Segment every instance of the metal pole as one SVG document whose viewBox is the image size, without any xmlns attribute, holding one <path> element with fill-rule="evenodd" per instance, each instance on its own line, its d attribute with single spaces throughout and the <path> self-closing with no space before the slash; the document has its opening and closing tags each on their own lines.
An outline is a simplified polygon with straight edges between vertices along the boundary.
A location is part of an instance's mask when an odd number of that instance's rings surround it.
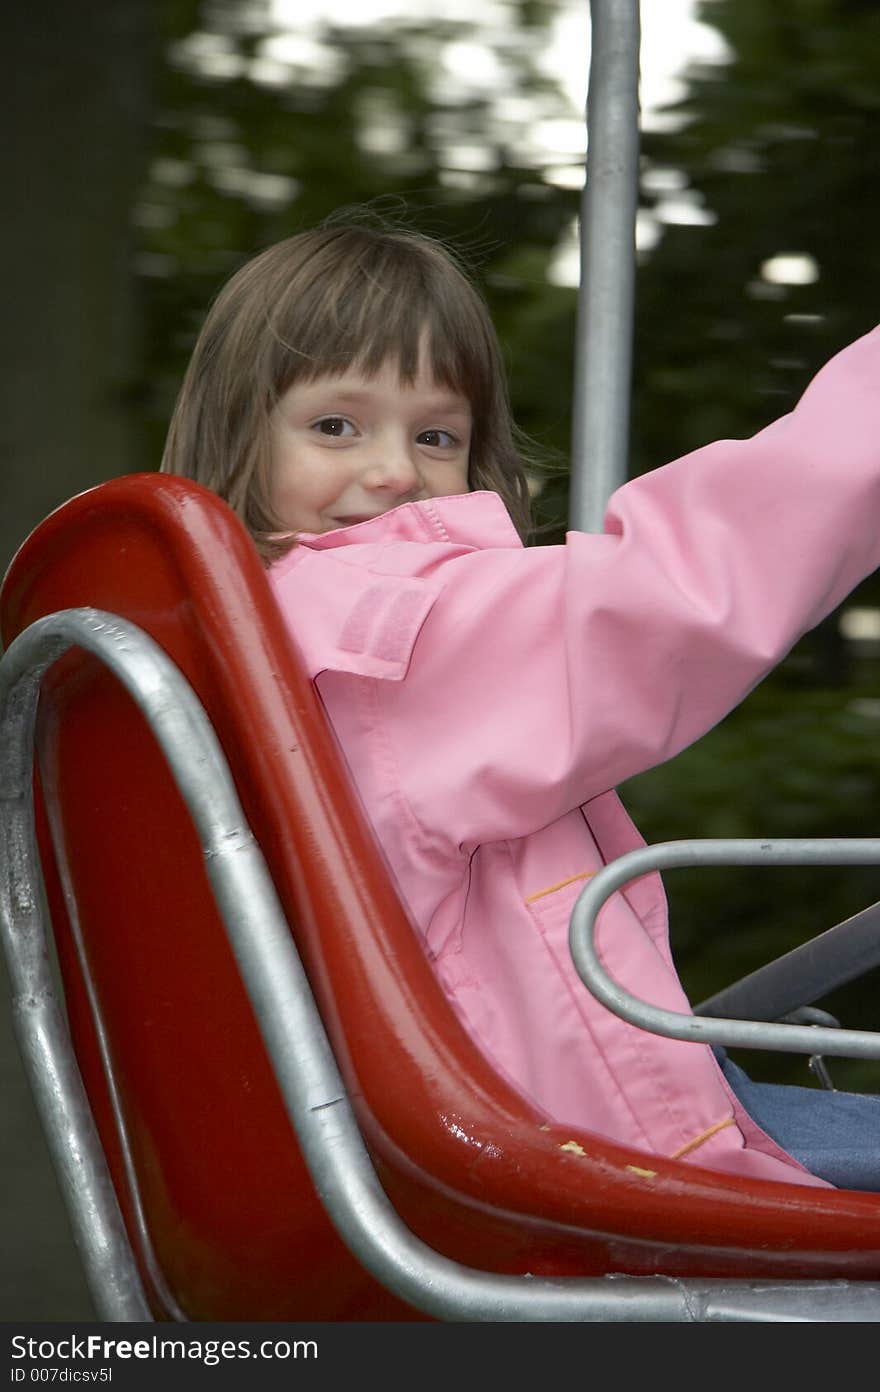
<svg viewBox="0 0 880 1392">
<path fill-rule="evenodd" d="M 588 148 L 585 184 L 581 208 L 581 270 L 577 312 L 569 526 L 574 530 L 601 532 L 608 497 L 627 478 L 635 269 L 635 224 L 638 200 L 640 15 L 638 0 L 591 0 L 591 53 L 587 115 Z"/>
</svg>

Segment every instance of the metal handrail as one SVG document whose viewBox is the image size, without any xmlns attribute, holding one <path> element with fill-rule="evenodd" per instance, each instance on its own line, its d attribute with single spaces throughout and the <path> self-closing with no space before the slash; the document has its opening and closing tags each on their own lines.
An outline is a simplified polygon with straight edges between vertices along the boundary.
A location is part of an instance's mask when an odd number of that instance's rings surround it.
<svg viewBox="0 0 880 1392">
<path fill-rule="evenodd" d="M 51 965 L 51 936 L 34 827 L 33 785 L 34 729 L 41 679 L 48 668 L 72 643 L 82 641 L 82 623 L 62 621 L 27 630 L 0 660 L 0 930 L 11 986 L 14 1030 L 89 1288 L 99 1319 L 114 1321 L 146 1321 L 152 1319 L 60 1004 Z"/>
<path fill-rule="evenodd" d="M 686 866 L 755 865 L 763 866 L 880 864 L 880 838 L 820 839 L 785 840 L 701 839 L 659 843 L 625 854 L 600 870 L 579 894 L 570 919 L 569 945 L 576 969 L 589 990 L 612 1012 L 641 1029 L 667 1037 L 729 1047 L 763 1048 L 786 1052 L 880 1059 L 880 1033 L 689 1014 L 656 1007 L 631 994 L 608 974 L 601 962 L 596 938 L 598 915 L 610 895 L 634 879 L 648 872 Z"/>
<path fill-rule="evenodd" d="M 569 525 L 573 530 L 601 532 L 607 499 L 628 476 L 628 462 L 633 318 L 635 295 L 635 230 L 638 199 L 639 149 L 639 73 L 640 17 L 638 0 L 591 0 L 591 51 L 587 114 L 588 145 L 580 227 L 581 270 L 577 304 Z"/>
<path fill-rule="evenodd" d="M 23 1056 L 100 1318 L 112 1320 L 151 1319 L 65 1025 L 57 1008 L 50 1011 L 49 928 L 41 894 L 32 800 L 33 730 L 40 683 L 47 668 L 72 645 L 80 646 L 102 661 L 126 687 L 152 729 L 195 824 L 213 893 L 309 1171 L 332 1222 L 356 1258 L 387 1288 L 422 1311 L 441 1319 L 461 1321 L 653 1321 L 878 1320 L 880 1285 L 862 1282 L 691 1280 L 656 1277 L 556 1278 L 500 1275 L 463 1266 L 429 1248 L 404 1225 L 382 1189 L 361 1135 L 271 878 L 243 814 L 225 758 L 203 708 L 186 681 L 154 641 L 132 624 L 95 609 L 74 609 L 40 619 L 16 639 L 0 662 L 0 772 L 4 791 L 0 867 L 0 929 L 17 1003 Z M 26 996 L 34 996 L 38 1010 L 20 1009 Z"/>
</svg>

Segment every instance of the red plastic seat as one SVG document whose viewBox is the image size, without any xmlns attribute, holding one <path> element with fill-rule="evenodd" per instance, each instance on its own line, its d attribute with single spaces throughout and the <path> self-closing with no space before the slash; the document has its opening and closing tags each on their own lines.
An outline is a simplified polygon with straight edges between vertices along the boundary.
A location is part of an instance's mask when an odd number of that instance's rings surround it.
<svg viewBox="0 0 880 1392">
<path fill-rule="evenodd" d="M 2 586 L 2 632 L 5 645 L 38 618 L 70 607 L 94 606 L 135 622 L 165 649 L 199 694 L 224 748 L 246 816 L 261 846 L 305 964 L 368 1147 L 385 1190 L 409 1227 L 433 1248 L 469 1266 L 496 1272 L 876 1279 L 880 1276 L 880 1196 L 743 1180 L 622 1148 L 588 1133 L 547 1125 L 474 1048 L 445 999 L 387 876 L 314 693 L 275 606 L 260 561 L 235 515 L 213 495 L 191 482 L 160 475 L 133 475 L 79 495 L 50 516 L 21 547 Z M 116 679 L 88 654 L 74 649 L 52 667 L 43 685 L 38 733 L 40 845 L 75 1048 L 143 1279 L 156 1316 L 209 1320 L 395 1320 L 421 1317 L 382 1287 L 343 1246 L 309 1178 L 212 898 L 193 826 L 148 726 Z M 99 1044 L 100 1031 L 111 1063 L 139 1199 L 131 1192 Z M 139 1201 L 154 1255 L 146 1253 L 135 1213 Z"/>
</svg>

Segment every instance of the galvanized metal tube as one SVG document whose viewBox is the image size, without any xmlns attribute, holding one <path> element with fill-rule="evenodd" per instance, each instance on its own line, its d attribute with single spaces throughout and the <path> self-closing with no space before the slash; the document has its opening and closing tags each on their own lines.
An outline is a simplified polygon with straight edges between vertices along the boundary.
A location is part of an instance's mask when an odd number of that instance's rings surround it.
<svg viewBox="0 0 880 1392">
<path fill-rule="evenodd" d="M 48 666 L 73 644 L 91 652 L 110 668 L 134 698 L 158 740 L 194 822 L 220 912 L 310 1172 L 330 1216 L 351 1250 L 384 1285 L 421 1309 L 442 1319 L 495 1320 L 692 1319 L 692 1305 L 680 1285 L 659 1278 L 642 1283 L 623 1304 L 617 1283 L 502 1277 L 465 1268 L 428 1248 L 405 1227 L 382 1189 L 365 1147 L 291 935 L 261 854 L 247 825 L 224 756 L 198 699 L 158 646 L 135 626 L 97 610 L 80 608 L 40 619 L 16 639 L 0 663 L 0 754 L 8 774 L 5 854 L 0 862 L 0 930 L 17 998 L 48 990 L 48 926 L 40 908 L 40 872 L 33 832 L 32 806 L 23 795 L 30 782 L 33 722 L 40 682 Z M 25 1011 L 24 1059 L 35 1094 L 43 1100 L 41 1115 L 100 1316 L 107 1320 L 150 1319 L 102 1152 L 66 1029 L 59 1025 L 46 1034 L 43 1048 L 31 1013 Z"/>
<path fill-rule="evenodd" d="M 591 0 L 591 54 L 587 114 L 588 144 L 580 229 L 581 271 L 577 305 L 569 525 L 573 530 L 601 532 L 607 499 L 628 475 L 633 318 L 635 294 L 635 229 L 638 200 L 639 152 L 639 69 L 640 17 L 638 0 Z"/>
<path fill-rule="evenodd" d="M 40 682 L 46 669 L 70 644 L 69 637 L 51 630 L 32 636 L 14 653 L 12 647 L 0 664 L 0 839 L 0 929 L 12 990 L 12 1014 L 17 1040 L 98 1318 L 107 1321 L 149 1321 L 152 1317 L 132 1253 L 55 988 L 50 955 L 50 936 L 35 838 L 32 787 L 34 721 Z"/>
<path fill-rule="evenodd" d="M 880 1033 L 805 1025 L 774 1023 L 684 1014 L 650 1005 L 631 994 L 610 976 L 602 965 L 597 945 L 597 919 L 604 904 L 613 892 L 648 871 L 690 866 L 747 865 L 845 865 L 880 864 L 880 838 L 776 840 L 684 840 L 651 845 L 622 856 L 600 870 L 579 894 L 570 919 L 569 945 L 575 966 L 586 986 L 612 1012 L 640 1028 L 662 1036 L 730 1047 L 766 1048 L 786 1052 L 880 1059 Z"/>
</svg>

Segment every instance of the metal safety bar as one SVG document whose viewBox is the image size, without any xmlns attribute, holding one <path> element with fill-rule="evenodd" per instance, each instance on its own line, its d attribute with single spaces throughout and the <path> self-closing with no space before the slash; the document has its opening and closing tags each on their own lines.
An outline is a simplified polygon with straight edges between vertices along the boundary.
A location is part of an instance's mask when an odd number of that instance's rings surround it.
<svg viewBox="0 0 880 1392">
<path fill-rule="evenodd" d="M 23 1062 L 83 1265 L 85 1278 L 100 1320 L 141 1322 L 152 1318 L 128 1238 L 56 991 L 51 961 L 52 943 L 34 828 L 33 783 L 35 718 L 41 680 L 46 670 L 72 643 L 80 641 L 82 623 L 62 621 L 22 635 L 22 644 L 13 643 L 0 663 L 0 929 L 11 986 L 13 1024 Z"/>
<path fill-rule="evenodd" d="M 569 525 L 573 530 L 601 532 L 607 499 L 628 476 L 628 464 L 633 318 L 635 294 L 635 237 L 639 175 L 639 76 L 640 16 L 638 0 L 591 0 L 591 51 L 587 108 L 587 161 L 580 222 L 580 282 L 577 301 Z"/>
<path fill-rule="evenodd" d="M 601 962 L 597 942 L 597 920 L 607 898 L 630 881 L 650 871 L 689 866 L 753 865 L 762 866 L 880 864 L 880 838 L 824 839 L 783 840 L 701 839 L 659 843 L 625 854 L 600 870 L 580 893 L 571 914 L 569 945 L 577 972 L 592 993 L 612 1012 L 645 1031 L 669 1037 L 728 1047 L 764 1048 L 784 1052 L 880 1059 L 880 1033 L 826 1027 L 686 1014 L 654 1006 L 630 994 L 607 973 Z"/>
<path fill-rule="evenodd" d="M 216 902 L 308 1168 L 330 1218 L 354 1255 L 387 1288 L 430 1316 L 454 1321 L 847 1321 L 872 1322 L 880 1318 L 880 1285 L 862 1282 L 693 1280 L 659 1277 L 556 1278 L 500 1275 L 463 1266 L 427 1247 L 404 1225 L 382 1189 L 361 1135 L 273 883 L 241 808 L 225 758 L 203 708 L 187 682 L 158 646 L 135 626 L 102 611 L 70 609 L 37 621 L 17 638 L 0 662 L 0 768 L 3 803 L 0 873 L 0 931 L 12 981 L 22 1053 L 99 1315 L 104 1320 L 151 1320 L 64 1020 L 51 1000 L 50 927 L 43 902 L 32 798 L 33 733 L 40 682 L 48 667 L 72 645 L 85 649 L 105 664 L 131 694 L 156 737 L 196 827 Z"/>
</svg>

